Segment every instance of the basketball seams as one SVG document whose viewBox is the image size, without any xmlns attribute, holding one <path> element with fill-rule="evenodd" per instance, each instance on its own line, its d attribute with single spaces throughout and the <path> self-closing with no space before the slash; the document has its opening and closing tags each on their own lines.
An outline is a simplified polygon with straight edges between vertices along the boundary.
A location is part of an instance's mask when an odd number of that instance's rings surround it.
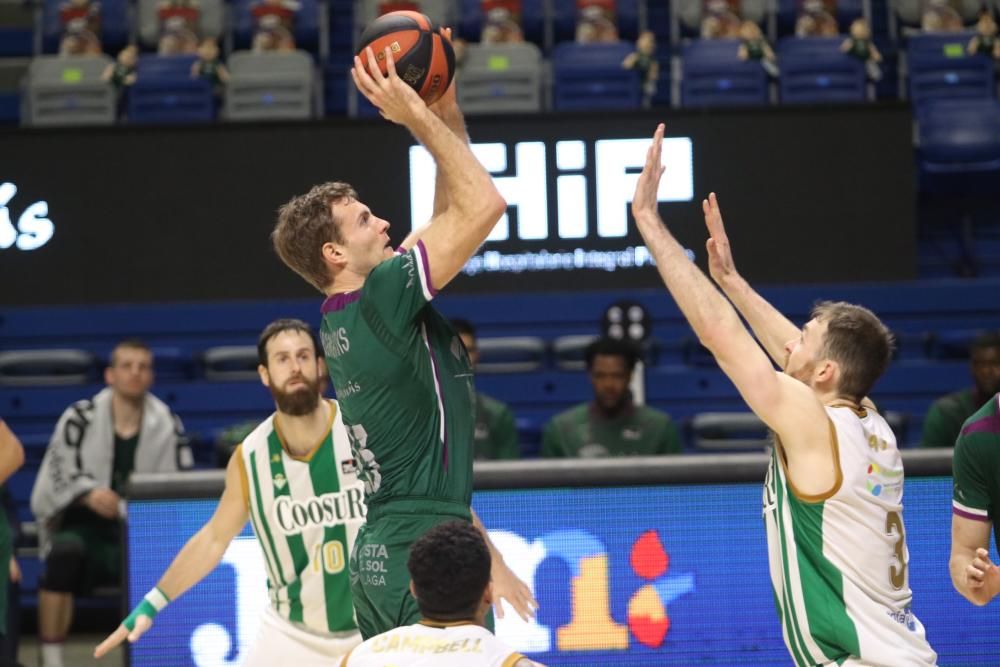
<svg viewBox="0 0 1000 667">
<path fill-rule="evenodd" d="M 416 91 L 427 104 L 433 103 L 448 89 L 454 76 L 455 63 L 453 47 L 431 20 L 419 12 L 402 11 L 385 14 L 368 26 L 362 35 L 358 54 L 368 66 L 366 48 L 370 46 L 375 54 L 381 73 L 388 74 L 384 57 L 380 57 L 386 47 L 393 47 L 393 57 L 397 75 Z"/>
</svg>

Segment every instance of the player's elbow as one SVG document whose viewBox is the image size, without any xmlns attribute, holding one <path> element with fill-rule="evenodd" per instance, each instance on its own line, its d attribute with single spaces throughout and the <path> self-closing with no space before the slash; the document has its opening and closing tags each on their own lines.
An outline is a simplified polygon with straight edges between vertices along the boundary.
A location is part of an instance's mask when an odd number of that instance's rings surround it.
<svg viewBox="0 0 1000 667">
<path fill-rule="evenodd" d="M 491 187 L 488 195 L 483 198 L 481 209 L 481 213 L 484 219 L 492 225 L 506 212 L 507 206 L 507 202 L 503 197 L 495 188 Z"/>
<path fill-rule="evenodd" d="M 718 323 L 710 323 L 703 327 L 697 334 L 698 339 L 702 346 L 709 350 L 716 359 L 726 356 L 727 352 L 733 338 L 725 333 L 724 327 L 719 326 Z"/>
</svg>

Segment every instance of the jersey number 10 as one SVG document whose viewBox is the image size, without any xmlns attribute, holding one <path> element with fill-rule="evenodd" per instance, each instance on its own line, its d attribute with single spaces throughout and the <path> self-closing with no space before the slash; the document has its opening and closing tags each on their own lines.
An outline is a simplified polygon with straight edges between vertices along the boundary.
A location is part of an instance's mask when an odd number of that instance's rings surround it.
<svg viewBox="0 0 1000 667">
<path fill-rule="evenodd" d="M 321 544 L 317 544 L 315 547 L 311 565 L 314 572 L 319 573 L 323 569 L 328 574 L 334 575 L 343 571 L 345 566 L 344 550 L 343 545 L 340 541 L 334 540 Z"/>
</svg>

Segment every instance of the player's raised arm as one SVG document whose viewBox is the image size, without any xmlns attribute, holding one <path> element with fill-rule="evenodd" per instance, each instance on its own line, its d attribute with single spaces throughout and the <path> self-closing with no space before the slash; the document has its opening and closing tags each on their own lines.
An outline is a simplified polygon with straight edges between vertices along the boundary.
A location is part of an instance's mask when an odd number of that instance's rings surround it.
<svg viewBox="0 0 1000 667">
<path fill-rule="evenodd" d="M 808 386 L 775 370 L 767 356 L 745 328 L 734 308 L 687 256 L 683 248 L 666 228 L 658 213 L 656 192 L 664 169 L 661 163 L 661 150 L 664 128 L 661 123 L 656 130 L 643 171 L 638 180 L 632 208 L 637 225 L 656 264 L 663 281 L 702 344 L 710 350 L 722 369 L 733 382 L 751 409 L 793 449 L 798 442 L 824 444 L 828 441 L 827 420 L 822 406 Z"/>
<path fill-rule="evenodd" d="M 135 642 L 151 627 L 155 616 L 170 601 L 178 597 L 205 577 L 218 565 L 230 543 L 242 530 L 249 518 L 247 499 L 248 489 L 241 468 L 241 453 L 239 447 L 231 457 L 226 470 L 225 489 L 213 516 L 183 547 L 156 585 L 113 633 L 108 636 L 94 651 L 95 658 L 100 658 L 125 641 Z"/>
<path fill-rule="evenodd" d="M 703 202 L 703 212 L 710 237 L 706 243 L 710 273 L 712 277 L 751 327 L 755 335 L 775 363 L 783 369 L 786 365 L 788 354 L 785 346 L 787 342 L 799 336 L 799 329 L 772 305 L 752 288 L 749 284 L 737 271 L 716 195 L 710 192 L 708 199 Z"/>
<path fill-rule="evenodd" d="M 359 89 L 389 120 L 404 125 L 431 154 L 437 166 L 438 182 L 447 194 L 447 202 L 442 211 L 434 217 L 422 236 L 426 249 L 432 284 L 438 290 L 453 279 L 486 238 L 506 208 L 506 203 L 497 190 L 489 174 L 473 155 L 465 139 L 460 137 L 433 111 L 427 107 L 414 90 L 398 77 L 390 48 L 385 51 L 388 74 L 383 76 L 369 47 L 367 70 L 358 57 L 351 73 Z"/>
</svg>

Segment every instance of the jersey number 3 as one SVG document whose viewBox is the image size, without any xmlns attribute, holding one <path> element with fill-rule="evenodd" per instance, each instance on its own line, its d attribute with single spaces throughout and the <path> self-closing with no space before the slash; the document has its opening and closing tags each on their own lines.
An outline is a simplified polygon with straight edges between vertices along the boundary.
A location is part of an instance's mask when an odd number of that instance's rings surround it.
<svg viewBox="0 0 1000 667">
<path fill-rule="evenodd" d="M 894 589 L 899 590 L 903 588 L 906 582 L 906 568 L 905 537 L 902 519 L 899 512 L 893 511 L 886 515 L 886 534 L 890 536 L 896 535 L 894 547 L 895 562 L 889 564 L 889 580 Z"/>
</svg>

